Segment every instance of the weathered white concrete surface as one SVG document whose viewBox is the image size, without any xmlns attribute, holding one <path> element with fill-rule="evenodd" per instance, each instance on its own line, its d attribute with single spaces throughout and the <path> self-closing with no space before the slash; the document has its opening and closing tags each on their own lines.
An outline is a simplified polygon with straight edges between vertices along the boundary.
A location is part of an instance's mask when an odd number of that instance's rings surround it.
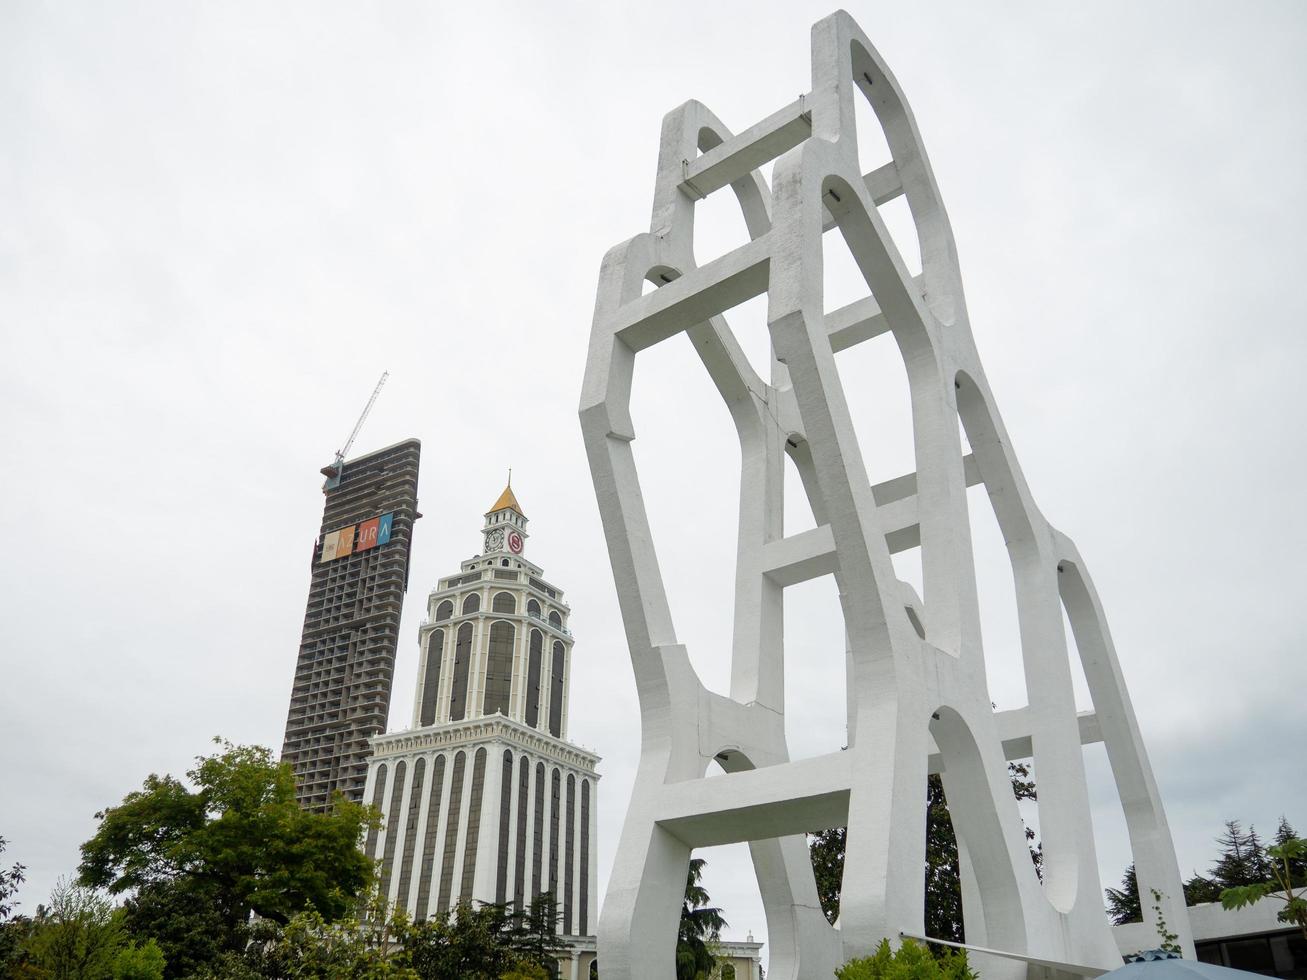
<svg viewBox="0 0 1307 980">
<path fill-rule="evenodd" d="M 1082 740 L 1104 739 L 1121 792 L 1143 889 L 1159 888 L 1167 921 L 1192 951 L 1169 832 L 1098 599 L 1074 545 L 1045 521 L 1028 490 L 974 346 L 950 226 L 914 120 L 892 75 L 850 16 L 840 11 L 812 28 L 812 91 L 736 137 L 697 101 L 675 109 L 664 119 L 651 230 L 612 249 L 603 260 L 580 414 L 640 697 L 643 750 L 599 925 L 604 978 L 671 978 L 678 912 L 691 849 L 729 841 L 749 841 L 767 916 L 773 978 L 828 977 L 842 960 L 871 951 L 882 937 L 923 931 L 925 776 L 940 768 L 963 858 L 967 941 L 1044 960 L 1111 967 L 1120 961 L 1102 909 L 1081 753 Z M 676 636 L 633 461 L 630 387 L 638 351 L 686 333 L 736 421 L 742 464 L 730 697 L 705 690 Z M 783 588 L 828 573 L 837 579 L 848 639 L 848 749 L 831 755 L 790 763 L 784 735 Z M 888 330 L 898 343 L 911 384 L 916 472 L 872 487 L 847 408 L 836 352 Z M 1016 583 L 1029 707 L 996 716 L 987 693 L 965 487 L 985 484 L 1008 546 Z M 839 929 L 829 927 L 820 910 L 803 833 L 844 823 L 849 829 Z M 728 187 L 738 200 L 752 240 L 724 256 L 693 255 L 694 202 Z M 1032 867 L 1005 765 L 1012 752 L 1034 756 L 1046 870 L 1042 885 Z M 773 360 L 767 382 L 750 367 L 723 315 L 735 305 L 766 293 Z M 823 295 L 823 233 L 828 228 L 832 247 L 849 248 L 870 290 L 862 301 L 828 312 Z M 902 195 L 907 200 L 921 245 L 922 276 L 910 276 L 877 208 Z M 797 465 L 818 529 L 786 538 L 782 524 L 784 453 Z M 854 99 L 868 99 L 894 158 L 864 175 L 858 159 Z M 1094 701 L 1095 717 L 1077 719 L 1062 615 L 1065 604 Z M 890 554 L 920 547 L 925 596 L 896 578 Z M 991 958 L 978 964 L 987 978 L 1025 975 L 1021 962 Z M 770 187 L 756 168 L 774 160 Z M 703 778 L 715 758 L 728 774 Z M 964 457 L 959 418 L 973 452 Z"/>
</svg>

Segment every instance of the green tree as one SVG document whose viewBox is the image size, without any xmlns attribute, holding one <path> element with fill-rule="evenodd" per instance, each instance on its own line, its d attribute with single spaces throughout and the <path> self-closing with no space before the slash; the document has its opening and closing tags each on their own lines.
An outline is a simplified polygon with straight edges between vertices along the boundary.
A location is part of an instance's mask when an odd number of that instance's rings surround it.
<svg viewBox="0 0 1307 980">
<path fill-rule="evenodd" d="M 1283 814 L 1280 819 L 1274 839 L 1274 845 L 1282 848 L 1292 841 L 1298 839 L 1298 836 Z M 1307 859 L 1298 858 L 1289 860 L 1289 870 L 1291 879 L 1294 884 L 1307 886 Z"/>
<path fill-rule="evenodd" d="M 20 863 L 14 863 L 8 871 L 0 866 L 0 971 L 7 974 L 11 963 L 16 961 L 20 947 L 27 931 L 28 922 L 21 917 L 15 917 L 14 912 L 19 903 L 14 900 L 18 887 L 25 881 L 25 867 Z M 7 840 L 0 835 L 0 855 L 4 852 L 7 846 Z"/>
<path fill-rule="evenodd" d="M 550 980 L 552 974 L 540 965 L 530 961 L 521 961 L 502 975 L 498 980 Z"/>
<path fill-rule="evenodd" d="M 342 976 L 362 980 L 417 980 L 405 942 L 410 926 L 404 913 L 392 911 L 375 886 L 357 900 L 348 914 L 329 923 L 315 909 L 297 913 L 285 925 L 268 919 L 254 919 L 243 936 L 244 944 L 239 951 L 226 951 L 190 976 L 202 980 L 333 980 Z"/>
<path fill-rule="evenodd" d="M 151 939 L 141 946 L 131 945 L 119 950 L 114 960 L 112 974 L 114 980 L 162 980 L 165 974 L 166 961 L 163 952 L 155 941 Z"/>
<path fill-rule="evenodd" d="M 132 936 L 148 938 L 158 943 L 167 961 L 166 978 L 190 977 L 206 965 L 214 962 L 225 951 L 242 949 L 248 941 L 249 922 L 237 918 L 223 903 L 221 889 L 217 883 L 194 875 L 186 875 L 173 880 L 156 881 L 141 887 L 123 906 L 124 925 Z"/>
<path fill-rule="evenodd" d="M 1117 925 L 1134 922 L 1142 921 L 1142 907 L 1135 864 L 1131 863 L 1124 872 L 1120 889 L 1106 888 L 1105 894 L 1108 913 L 1113 923 Z"/>
<path fill-rule="evenodd" d="M 4 924 L 12 918 L 14 910 L 19 903 L 12 901 L 19 887 L 25 880 L 25 867 L 20 863 L 16 863 L 7 871 L 0 866 L 0 924 Z M 0 856 L 4 852 L 7 846 L 7 840 L 0 835 Z"/>
<path fill-rule="evenodd" d="M 29 962 L 51 980 L 112 980 L 118 955 L 130 945 L 121 919 L 108 899 L 98 892 L 60 879 L 54 887 L 48 907 L 40 910 L 25 944 L 25 952 Z"/>
<path fill-rule="evenodd" d="M 558 958 L 567 951 L 568 947 L 557 931 L 562 916 L 553 893 L 545 892 L 537 896 L 526 909 L 512 916 L 511 944 L 521 959 L 540 966 L 553 978 L 558 972 Z"/>
<path fill-rule="evenodd" d="M 201 756 L 187 776 L 194 789 L 170 776 L 149 775 L 142 789 L 128 794 L 121 803 L 98 814 L 99 824 L 95 837 L 83 844 L 79 878 L 83 885 L 107 888 L 112 895 L 133 890 L 138 892 L 127 914 L 140 936 L 156 939 L 167 957 L 171 952 L 187 970 L 200 964 L 215 948 L 236 951 L 243 945 L 243 928 L 252 913 L 285 925 L 299 911 L 313 910 L 327 923 L 346 914 L 371 879 L 371 862 L 356 845 L 362 832 L 376 819 L 373 811 L 339 797 L 330 813 L 309 813 L 297 806 L 291 767 L 276 762 L 268 749 L 215 740 L 222 750 L 211 756 Z M 189 930 L 192 939 L 179 940 Z"/>
<path fill-rule="evenodd" d="M 1291 837 L 1283 843 L 1271 846 L 1267 851 L 1271 879 L 1227 888 L 1221 894 L 1222 906 L 1227 909 L 1238 909 L 1269 897 L 1280 900 L 1286 905 L 1277 915 L 1278 921 L 1298 925 L 1307 941 L 1307 898 L 1300 887 L 1296 893 L 1293 872 L 1294 863 L 1307 860 L 1307 841 Z"/>
<path fill-rule="evenodd" d="M 1186 905 L 1191 906 L 1219 901 L 1221 889 L 1217 884 L 1207 877 L 1196 874 L 1183 883 Z"/>
<path fill-rule="evenodd" d="M 905 939 L 897 950 L 892 950 L 888 939 L 883 939 L 874 955 L 851 960 L 835 971 L 835 976 L 840 980 L 976 980 L 976 974 L 968 967 L 965 951 L 956 951 L 943 947 L 934 954 L 922 944 Z"/>
<path fill-rule="evenodd" d="M 264 961 L 271 959 L 279 967 L 275 975 L 305 980 L 334 980 L 346 977 L 356 980 L 417 980 L 418 975 L 410 966 L 410 957 L 406 948 L 390 941 L 402 939 L 405 924 L 400 920 L 397 931 L 385 926 L 378 932 L 370 931 L 363 922 L 349 917 L 328 923 L 316 909 L 296 914 L 282 929 L 279 941 L 270 952 L 264 954 Z"/>
<path fill-rule="evenodd" d="M 927 937 L 962 942 L 964 936 L 959 862 L 957 844 L 940 776 L 936 774 L 928 777 L 926 827 L 925 896 L 925 914 L 924 923 Z"/>
<path fill-rule="evenodd" d="M 843 869 L 845 861 L 846 839 L 846 827 L 835 827 L 810 835 L 810 854 L 819 900 L 827 920 L 834 924 L 839 914 Z"/>
<path fill-rule="evenodd" d="M 420 980 L 496 980 L 519 964 L 519 955 L 512 945 L 513 920 L 503 905 L 491 904 L 475 906 L 467 902 L 460 902 L 449 917 L 439 916 L 411 926 L 403 939 L 412 966 Z"/>
<path fill-rule="evenodd" d="M 1221 850 L 1216 865 L 1212 868 L 1211 877 L 1223 890 L 1263 882 L 1269 877 L 1270 871 L 1265 852 L 1254 830 L 1244 832 L 1239 821 L 1232 820 L 1225 823 L 1225 833 L 1216 839 Z"/>
<path fill-rule="evenodd" d="M 681 912 L 676 951 L 677 980 L 692 980 L 710 974 L 716 962 L 711 946 L 719 939 L 721 930 L 728 924 L 720 909 L 709 905 L 711 899 L 702 884 L 702 874 L 707 860 L 694 857 L 689 863 L 685 895 Z"/>
</svg>

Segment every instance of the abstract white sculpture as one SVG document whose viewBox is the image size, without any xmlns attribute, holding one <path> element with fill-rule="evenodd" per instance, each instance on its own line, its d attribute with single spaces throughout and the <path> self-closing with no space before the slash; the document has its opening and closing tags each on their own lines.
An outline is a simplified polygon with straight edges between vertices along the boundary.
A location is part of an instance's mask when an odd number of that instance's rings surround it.
<svg viewBox="0 0 1307 980">
<path fill-rule="evenodd" d="M 959 844 L 968 942 L 1017 955 L 973 958 L 987 979 L 1053 972 L 1093 975 L 1121 964 L 1101 904 L 1081 745 L 1102 738 L 1122 798 L 1143 895 L 1158 888 L 1162 913 L 1190 957 L 1192 945 L 1169 831 L 1101 608 L 1074 544 L 1044 520 L 1023 479 L 973 344 L 950 225 L 911 113 L 892 75 L 850 16 L 839 11 L 812 28 L 812 92 L 736 136 L 700 104 L 689 101 L 664 119 L 651 231 L 610 250 L 602 265 L 580 414 L 640 698 L 643 750 L 599 925 L 599 963 L 604 979 L 671 978 L 679 907 L 692 848 L 748 840 L 768 921 L 772 978 L 829 977 L 839 962 L 871 951 L 881 938 L 923 932 L 926 774 L 940 770 Z M 737 425 L 742 463 L 730 698 L 704 689 L 674 631 L 634 465 L 629 397 L 637 352 L 687 332 Z M 847 635 L 848 750 L 790 763 L 784 733 L 783 589 L 827 573 L 837 579 Z M 903 354 L 911 390 L 916 472 L 874 487 L 869 484 L 834 354 L 888 330 Z M 987 692 L 966 494 L 978 481 L 985 485 L 1006 540 L 1015 576 L 1029 707 L 995 713 Z M 697 262 L 692 250 L 695 201 L 729 187 L 738 198 L 752 241 L 724 255 Z M 839 928 L 829 927 L 820 910 L 803 833 L 840 825 L 849 826 Z M 770 384 L 755 375 L 721 314 L 765 292 L 774 362 Z M 836 225 L 871 292 L 850 306 L 828 312 L 823 301 L 823 231 Z M 1042 885 L 1032 867 L 1005 760 L 1034 757 L 1045 868 Z M 906 196 L 920 241 L 923 274 L 910 276 L 877 209 L 898 195 Z M 818 528 L 786 537 L 781 525 L 784 452 L 797 464 Z M 859 167 L 854 104 L 867 98 L 891 148 L 892 162 L 864 175 Z M 1062 616 L 1066 606 L 1095 710 L 1077 717 Z M 896 577 L 890 554 L 920 546 L 925 597 Z M 756 168 L 775 159 L 770 187 Z M 727 774 L 703 778 L 715 757 Z M 963 455 L 959 417 L 973 452 Z"/>
</svg>

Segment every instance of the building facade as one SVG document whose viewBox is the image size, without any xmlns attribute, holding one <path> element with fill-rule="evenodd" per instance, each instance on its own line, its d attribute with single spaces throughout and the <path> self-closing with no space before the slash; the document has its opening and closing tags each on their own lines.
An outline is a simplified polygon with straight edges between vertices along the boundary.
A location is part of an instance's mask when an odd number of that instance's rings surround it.
<svg viewBox="0 0 1307 980">
<path fill-rule="evenodd" d="M 307 809 L 326 810 L 337 790 L 353 801 L 362 801 L 372 737 L 383 732 L 387 722 L 404 595 L 406 591 L 413 529 L 416 520 L 420 441 L 413 439 L 325 468 L 325 507 L 320 533 L 313 550 L 311 581 L 281 757 L 294 768 L 299 803 Z"/>
<path fill-rule="evenodd" d="M 1277 915 L 1285 905 L 1278 897 L 1269 897 L 1253 905 L 1235 910 L 1224 909 L 1219 902 L 1190 906 L 1188 910 L 1198 961 L 1239 970 L 1292 980 L 1307 980 L 1307 942 L 1298 928 L 1279 921 Z M 1162 940 L 1155 928 L 1143 921 L 1113 926 L 1113 933 L 1123 957 L 1158 947 Z"/>
<path fill-rule="evenodd" d="M 383 827 L 369 834 L 364 850 L 379 862 L 383 894 L 417 920 L 447 913 L 461 901 L 500 903 L 522 910 L 541 893 L 553 893 L 561 916 L 560 932 L 571 937 L 592 934 L 597 916 L 597 756 L 566 741 L 573 638 L 567 624 L 571 612 L 560 589 L 544 579 L 542 569 L 524 558 L 527 518 L 508 487 L 485 516 L 482 553 L 462 563 L 459 573 L 440 580 L 428 599 L 428 616 L 419 629 L 419 668 L 412 729 L 373 737 L 365 798 L 383 813 Z"/>
</svg>

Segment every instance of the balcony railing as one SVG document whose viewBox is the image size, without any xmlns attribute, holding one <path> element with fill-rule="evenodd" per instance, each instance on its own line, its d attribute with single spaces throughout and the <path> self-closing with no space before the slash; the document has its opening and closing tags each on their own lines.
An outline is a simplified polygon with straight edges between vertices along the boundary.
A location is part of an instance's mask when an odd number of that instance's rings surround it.
<svg viewBox="0 0 1307 980">
<path fill-rule="evenodd" d="M 561 625 L 553 623 L 541 614 L 536 612 L 528 611 L 528 617 L 544 624 L 555 630 L 568 636 L 572 636 L 571 631 L 567 628 Z"/>
</svg>

